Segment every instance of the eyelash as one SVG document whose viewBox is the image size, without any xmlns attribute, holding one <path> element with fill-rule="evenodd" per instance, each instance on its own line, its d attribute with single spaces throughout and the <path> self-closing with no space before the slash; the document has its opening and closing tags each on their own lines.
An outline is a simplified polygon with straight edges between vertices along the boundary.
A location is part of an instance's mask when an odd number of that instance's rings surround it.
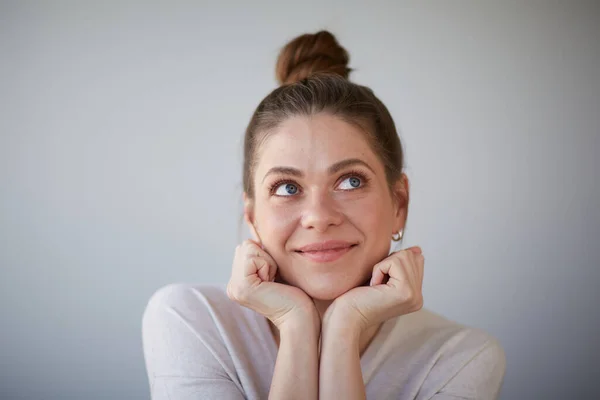
<svg viewBox="0 0 600 400">
<path fill-rule="evenodd" d="M 370 180 L 365 174 L 359 171 L 355 170 L 351 170 L 339 178 L 340 181 L 344 181 L 346 179 L 352 177 L 358 177 L 361 181 L 361 186 L 357 188 L 353 189 L 344 189 L 341 191 L 352 191 L 362 189 L 366 187 Z M 295 181 L 287 179 L 281 179 L 272 183 L 269 187 L 269 193 L 274 196 L 276 189 L 283 184 L 293 184 L 299 187 L 299 186 Z M 292 197 L 290 196 L 277 196 L 280 197 Z"/>
</svg>

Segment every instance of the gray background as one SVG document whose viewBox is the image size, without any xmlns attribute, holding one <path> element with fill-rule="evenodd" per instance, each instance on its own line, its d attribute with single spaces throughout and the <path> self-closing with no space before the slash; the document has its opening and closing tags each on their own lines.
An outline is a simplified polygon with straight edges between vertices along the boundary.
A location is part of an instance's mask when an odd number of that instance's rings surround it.
<svg viewBox="0 0 600 400">
<path fill-rule="evenodd" d="M 141 347 L 141 315 L 148 299 L 155 289 L 172 282 L 227 283 L 234 246 L 248 234 L 241 226 L 241 138 L 255 106 L 276 85 L 273 72 L 278 49 L 297 34 L 329 28 L 351 53 L 352 80 L 372 87 L 389 108 L 401 132 L 412 189 L 405 246 L 421 245 L 426 255 L 425 306 L 460 322 L 485 329 L 502 341 L 508 360 L 502 399 L 550 399 L 577 398 L 597 392 L 600 360 L 598 294 L 600 279 L 600 161 L 600 5 L 593 1 L 314 2 L 139 2 L 2 2 L 0 8 L 0 397 L 4 399 L 143 399 L 149 397 Z"/>
</svg>

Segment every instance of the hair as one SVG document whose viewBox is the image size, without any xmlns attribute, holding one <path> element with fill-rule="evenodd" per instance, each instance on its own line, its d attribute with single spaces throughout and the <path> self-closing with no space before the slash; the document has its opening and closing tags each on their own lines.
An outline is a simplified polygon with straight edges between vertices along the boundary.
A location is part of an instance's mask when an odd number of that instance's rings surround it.
<svg viewBox="0 0 600 400">
<path fill-rule="evenodd" d="M 268 94 L 260 103 L 253 114 L 245 133 L 243 171 L 243 188 L 248 198 L 253 199 L 255 194 L 253 182 L 253 176 L 257 160 L 257 153 L 262 142 L 280 125 L 288 118 L 296 116 L 310 116 L 320 113 L 326 113 L 358 127 L 364 132 L 372 149 L 384 165 L 387 181 L 390 189 L 401 176 L 403 168 L 404 158 L 402 146 L 393 120 L 387 108 L 375 95 L 370 88 L 350 82 L 349 75 L 352 69 L 348 67 L 349 59 L 348 53 L 330 32 L 324 30 L 311 34 L 304 34 L 293 39 L 281 49 L 276 65 L 276 76 L 280 86 Z"/>
</svg>

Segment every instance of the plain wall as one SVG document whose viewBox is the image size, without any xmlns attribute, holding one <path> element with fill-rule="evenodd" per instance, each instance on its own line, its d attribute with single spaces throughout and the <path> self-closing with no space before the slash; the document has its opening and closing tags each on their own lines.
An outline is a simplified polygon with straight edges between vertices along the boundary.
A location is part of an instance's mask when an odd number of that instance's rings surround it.
<svg viewBox="0 0 600 400">
<path fill-rule="evenodd" d="M 600 318 L 598 291 L 600 275 L 600 3 L 591 1 L 429 1 L 347 2 L 343 1 L 263 2 L 108 2 L 2 1 L 0 13 L 0 399 L 147 399 L 149 395 L 141 345 L 141 313 L 155 289 L 172 282 L 227 283 L 234 247 L 248 232 L 240 228 L 242 134 L 256 105 L 275 86 L 274 67 L 279 48 L 299 34 L 328 28 L 351 53 L 352 81 L 370 86 L 389 108 L 400 131 L 411 185 L 409 218 L 403 247 L 420 244 L 426 256 L 424 306 L 459 322 L 487 330 L 501 341 L 508 359 L 502 399 L 549 399 L 582 398 L 595 392 L 600 376 Z"/>
</svg>

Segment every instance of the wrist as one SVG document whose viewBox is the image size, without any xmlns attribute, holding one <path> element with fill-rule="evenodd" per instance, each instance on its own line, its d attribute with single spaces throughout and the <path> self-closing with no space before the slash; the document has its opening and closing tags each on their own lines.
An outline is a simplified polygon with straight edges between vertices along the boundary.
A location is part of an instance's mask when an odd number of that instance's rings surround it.
<svg viewBox="0 0 600 400">
<path fill-rule="evenodd" d="M 360 348 L 361 330 L 358 325 L 345 320 L 336 316 L 331 316 L 333 317 L 323 322 L 321 333 L 321 346 L 325 349 L 329 349 L 329 353 L 338 354 L 339 352 L 351 354 L 359 354 Z"/>
<path fill-rule="evenodd" d="M 359 338 L 362 331 L 366 329 L 366 325 L 364 320 L 358 316 L 356 312 L 342 305 L 338 304 L 334 301 L 327 310 L 323 318 L 322 325 L 322 330 L 330 332 L 337 336 L 348 338 Z"/>
<path fill-rule="evenodd" d="M 292 315 L 290 315 L 277 326 L 281 336 L 291 336 L 300 335 L 301 338 L 304 335 L 313 335 L 318 336 L 321 329 L 321 321 L 315 307 L 298 311 Z"/>
</svg>

